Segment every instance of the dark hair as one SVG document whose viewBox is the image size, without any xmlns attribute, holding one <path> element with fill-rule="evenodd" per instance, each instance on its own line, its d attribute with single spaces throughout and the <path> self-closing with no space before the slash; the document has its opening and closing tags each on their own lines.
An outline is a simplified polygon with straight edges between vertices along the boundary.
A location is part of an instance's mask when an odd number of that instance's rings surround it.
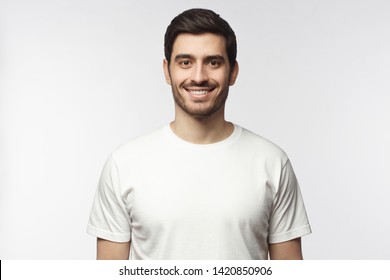
<svg viewBox="0 0 390 280">
<path fill-rule="evenodd" d="M 226 49 L 231 69 L 233 69 L 236 60 L 237 50 L 237 46 L 235 33 L 227 22 L 214 12 L 206 9 L 191 9 L 185 11 L 174 18 L 171 22 L 166 31 L 164 41 L 164 47 L 165 57 L 169 65 L 171 57 L 174 42 L 177 36 L 182 33 L 198 34 L 211 33 L 221 35 L 225 38 L 226 44 Z"/>
</svg>

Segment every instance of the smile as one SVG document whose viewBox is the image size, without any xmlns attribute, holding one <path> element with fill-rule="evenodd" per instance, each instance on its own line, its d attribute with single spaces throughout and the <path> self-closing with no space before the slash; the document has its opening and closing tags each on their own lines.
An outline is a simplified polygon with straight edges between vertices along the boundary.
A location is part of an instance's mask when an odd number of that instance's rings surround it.
<svg viewBox="0 0 390 280">
<path fill-rule="evenodd" d="M 204 95 L 208 93 L 208 90 L 190 90 L 189 92 L 194 95 Z"/>
<path fill-rule="evenodd" d="M 198 97 L 207 95 L 209 93 L 214 90 L 214 87 L 210 88 L 185 88 L 187 92 L 194 96 L 198 96 Z"/>
</svg>

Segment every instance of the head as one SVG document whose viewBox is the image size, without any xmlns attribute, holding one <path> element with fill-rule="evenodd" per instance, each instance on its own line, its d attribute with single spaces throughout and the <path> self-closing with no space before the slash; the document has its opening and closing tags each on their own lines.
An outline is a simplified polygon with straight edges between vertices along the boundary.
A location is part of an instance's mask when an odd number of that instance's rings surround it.
<svg viewBox="0 0 390 280">
<path fill-rule="evenodd" d="M 175 104 L 175 109 L 176 115 L 183 113 L 199 119 L 207 119 L 211 116 L 215 116 L 218 111 L 218 116 L 223 116 L 225 102 L 228 95 L 229 87 L 234 84 L 238 73 L 238 65 L 236 61 L 236 41 L 234 33 L 229 24 L 213 11 L 200 9 L 193 9 L 184 12 L 173 19 L 171 23 L 168 27 L 165 36 L 165 50 L 164 71 L 167 83 L 171 85 Z"/>
<path fill-rule="evenodd" d="M 204 9 L 191 9 L 185 11 L 174 18 L 171 22 L 166 31 L 164 41 L 164 47 L 165 57 L 169 65 L 171 61 L 171 57 L 174 43 L 178 35 L 183 33 L 194 34 L 199 34 L 210 33 L 223 36 L 225 39 L 226 50 L 229 60 L 230 69 L 233 69 L 236 61 L 237 49 L 236 37 L 234 32 L 228 23 L 216 13 L 210 10 Z"/>
</svg>

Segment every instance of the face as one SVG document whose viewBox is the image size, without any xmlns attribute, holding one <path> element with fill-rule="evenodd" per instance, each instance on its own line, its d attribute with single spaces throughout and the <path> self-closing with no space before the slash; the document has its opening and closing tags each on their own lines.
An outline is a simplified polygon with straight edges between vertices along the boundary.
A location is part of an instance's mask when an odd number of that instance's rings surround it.
<svg viewBox="0 0 390 280">
<path fill-rule="evenodd" d="M 224 109 L 224 105 L 228 95 L 229 86 L 234 84 L 238 71 L 238 64 L 231 71 L 226 50 L 225 41 L 223 36 L 208 33 L 197 35 L 184 33 L 177 36 L 173 46 L 170 66 L 166 60 L 164 62 L 164 71 L 167 83 L 171 85 L 175 104 L 176 113 L 182 112 L 196 118 L 207 118 L 219 111 Z"/>
</svg>

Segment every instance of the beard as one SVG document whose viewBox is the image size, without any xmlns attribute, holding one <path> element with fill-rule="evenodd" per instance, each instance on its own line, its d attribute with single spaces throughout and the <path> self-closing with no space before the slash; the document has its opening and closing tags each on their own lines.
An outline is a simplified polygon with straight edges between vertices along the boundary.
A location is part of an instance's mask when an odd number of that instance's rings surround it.
<svg viewBox="0 0 390 280">
<path fill-rule="evenodd" d="M 173 97 L 176 104 L 186 113 L 190 116 L 195 118 L 199 120 L 204 120 L 209 118 L 219 111 L 224 106 L 228 96 L 228 88 L 223 89 L 219 96 L 215 99 L 213 103 L 207 106 L 204 104 L 204 101 L 191 101 L 192 104 L 188 104 L 190 101 L 186 101 L 182 96 L 177 88 L 173 84 L 172 87 Z M 181 87 L 184 92 L 184 87 L 195 86 L 213 88 L 217 87 L 213 85 L 206 82 L 205 83 L 197 84 L 192 83 Z"/>
</svg>

